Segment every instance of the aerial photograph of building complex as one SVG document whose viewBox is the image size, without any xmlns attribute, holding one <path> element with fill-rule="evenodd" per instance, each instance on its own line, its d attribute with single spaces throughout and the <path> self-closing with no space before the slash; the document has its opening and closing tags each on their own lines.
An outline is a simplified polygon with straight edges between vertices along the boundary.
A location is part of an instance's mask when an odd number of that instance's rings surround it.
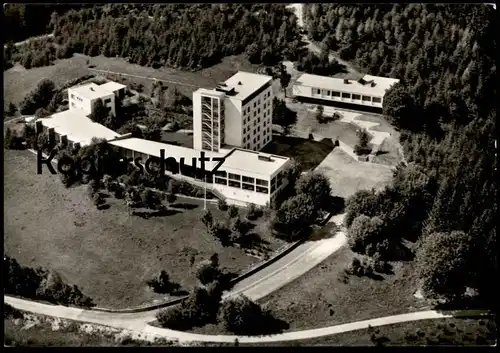
<svg viewBox="0 0 500 353">
<path fill-rule="evenodd" d="M 498 263 L 496 247 L 496 58 L 497 16 L 495 4 L 355 4 L 319 3 L 293 4 L 250 3 L 178 4 L 14 4 L 3 6 L 4 158 L 4 347 L 128 347 L 495 346 Z"/>
</svg>

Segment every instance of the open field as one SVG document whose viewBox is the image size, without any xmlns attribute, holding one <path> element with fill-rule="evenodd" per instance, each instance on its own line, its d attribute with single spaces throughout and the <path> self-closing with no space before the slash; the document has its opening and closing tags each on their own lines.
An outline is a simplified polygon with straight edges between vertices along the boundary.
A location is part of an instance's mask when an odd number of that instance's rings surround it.
<svg viewBox="0 0 500 353">
<path fill-rule="evenodd" d="M 272 309 L 276 316 L 290 324 L 290 331 L 317 328 L 385 316 L 400 314 L 423 309 L 427 306 L 413 295 L 417 287 L 416 281 L 413 276 L 412 263 L 396 262 L 392 263 L 394 273 L 389 275 L 383 274 L 377 280 L 366 277 L 349 276 L 347 282 L 342 280 L 343 271 L 350 264 L 354 254 L 349 248 L 345 247 L 326 259 L 322 264 L 276 292 L 261 300 L 262 304 Z"/>
<path fill-rule="evenodd" d="M 4 188 L 5 222 L 4 246 L 6 254 L 16 258 L 21 264 L 29 266 L 46 266 L 60 273 L 65 282 L 77 285 L 86 294 L 93 298 L 98 306 L 120 308 L 134 306 L 165 298 L 149 290 L 145 282 L 164 269 L 169 273 L 173 281 L 178 283 L 186 290 L 190 289 L 196 281 L 190 267 L 190 256 L 195 255 L 196 261 L 207 258 L 215 252 L 219 254 L 221 266 L 226 267 L 233 272 L 238 272 L 257 261 L 254 257 L 245 254 L 243 250 L 233 247 L 224 247 L 207 234 L 201 220 L 203 210 L 202 201 L 179 199 L 177 203 L 187 203 L 191 210 L 178 208 L 171 210 L 171 215 L 146 219 L 129 215 L 126 207 L 122 201 L 111 198 L 107 199 L 110 209 L 98 211 L 88 198 L 85 186 L 64 189 L 57 175 L 50 175 L 44 166 L 42 175 L 36 175 L 36 157 L 28 151 L 17 151 L 5 150 L 5 184 Z M 255 230 L 272 251 L 284 243 L 266 234 L 264 224 L 258 224 Z M 228 217 L 210 204 L 215 220 Z"/>
<path fill-rule="evenodd" d="M 267 153 L 276 154 L 288 157 L 293 157 L 301 166 L 305 170 L 311 170 L 317 167 L 333 149 L 333 144 L 326 144 L 324 143 L 297 137 L 274 135 L 273 136 L 272 142 L 265 146 L 262 150 L 262 152 Z"/>
<path fill-rule="evenodd" d="M 355 161 L 339 148 L 336 148 L 329 153 L 320 165 L 316 169 L 324 174 L 330 181 L 333 195 L 347 198 L 359 190 L 375 188 L 376 189 L 381 189 L 388 185 L 392 182 L 392 170 L 389 166 L 379 165 L 372 163 Z"/>
<path fill-rule="evenodd" d="M 137 76 L 141 76 L 176 82 L 179 84 L 164 83 L 168 86 L 175 86 L 184 94 L 191 98 L 191 93 L 199 87 L 212 88 L 219 82 L 227 79 L 239 70 L 255 72 L 259 66 L 250 64 L 243 55 L 226 57 L 221 63 L 197 72 L 188 72 L 180 70 L 163 68 L 157 69 L 131 64 L 122 58 L 90 57 L 75 53 L 75 56 L 69 59 L 57 60 L 55 65 L 44 67 L 34 68 L 27 70 L 18 65 L 4 72 L 4 106 L 10 102 L 17 104 L 32 90 L 36 87 L 37 83 L 46 77 L 53 80 L 56 85 L 60 85 L 71 79 L 92 73 L 99 74 L 103 73 L 90 69 L 107 70 Z M 126 76 L 120 76 L 126 84 L 131 81 L 144 85 L 145 93 L 150 93 L 152 83 L 151 79 Z M 117 79 L 116 75 L 111 75 L 109 79 Z"/>
</svg>

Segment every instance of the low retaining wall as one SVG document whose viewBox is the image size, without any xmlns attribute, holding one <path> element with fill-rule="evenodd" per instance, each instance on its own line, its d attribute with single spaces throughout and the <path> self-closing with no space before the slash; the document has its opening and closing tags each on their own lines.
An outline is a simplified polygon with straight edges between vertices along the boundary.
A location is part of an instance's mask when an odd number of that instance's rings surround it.
<svg viewBox="0 0 500 353">
<path fill-rule="evenodd" d="M 306 237 L 294 243 L 288 245 L 277 251 L 277 252 L 272 258 L 265 261 L 256 265 L 234 279 L 230 283 L 234 285 L 235 284 L 247 278 L 266 267 L 280 259 L 292 251 L 296 248 L 301 244 L 306 241 Z M 113 313 L 135 313 L 154 310 L 173 306 L 179 304 L 189 296 L 184 296 L 182 297 L 166 301 L 161 303 L 155 304 L 151 304 L 137 307 L 133 308 L 119 309 L 112 309 L 95 307 L 90 310 L 95 311 Z"/>
</svg>

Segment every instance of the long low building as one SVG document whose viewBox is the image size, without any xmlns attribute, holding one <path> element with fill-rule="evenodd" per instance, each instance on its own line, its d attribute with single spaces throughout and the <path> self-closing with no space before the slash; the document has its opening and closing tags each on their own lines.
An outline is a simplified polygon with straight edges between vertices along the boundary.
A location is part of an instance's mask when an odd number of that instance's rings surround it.
<svg viewBox="0 0 500 353">
<path fill-rule="evenodd" d="M 350 105 L 356 105 L 381 109 L 386 91 L 393 85 L 400 81 L 397 79 L 365 75 L 361 80 L 352 80 L 337 78 L 308 74 L 302 74 L 293 86 L 293 94 L 298 99 L 302 98 L 306 101 L 319 104 L 338 103 L 344 103 Z"/>
<path fill-rule="evenodd" d="M 253 203 L 257 205 L 263 205 L 274 200 L 287 183 L 284 172 L 290 160 L 285 157 L 247 150 L 235 147 L 230 149 L 225 149 L 220 152 L 202 151 L 170 144 L 123 136 L 99 124 L 93 122 L 79 111 L 69 110 L 35 121 L 42 127 L 41 131 L 48 132 L 53 131 L 57 143 L 62 142 L 66 139 L 69 145 L 74 147 L 78 145 L 82 147 L 91 143 L 92 138 L 106 139 L 112 145 L 117 147 L 123 157 L 135 159 L 140 157 L 143 164 L 151 157 L 160 158 L 163 149 L 166 160 L 166 174 L 181 176 L 185 180 L 194 182 L 198 185 L 202 185 L 222 196 L 230 203 L 237 204 L 244 204 Z M 212 158 L 223 158 L 223 162 L 215 174 L 209 173 L 205 176 L 202 172 L 200 158 L 202 153 L 211 160 L 205 162 L 205 171 L 210 172 L 220 163 Z"/>
<path fill-rule="evenodd" d="M 35 120 L 38 124 L 42 126 L 43 132 L 47 132 L 53 129 L 56 143 L 62 142 L 63 139 L 67 139 L 68 143 L 72 146 L 78 145 L 82 147 L 90 144 L 93 137 L 110 140 L 120 137 L 120 134 L 100 124 L 94 122 L 84 114 L 86 113 L 76 110 L 66 110 L 52 115 L 48 117 Z"/>
<path fill-rule="evenodd" d="M 118 147 L 122 156 L 135 159 L 140 156 L 142 163 L 152 157 L 160 158 L 163 149 L 166 160 L 166 173 L 175 174 L 192 179 L 198 183 L 206 183 L 207 189 L 216 191 L 232 203 L 253 203 L 259 205 L 263 205 L 274 200 L 287 183 L 284 172 L 291 159 L 285 157 L 246 150 L 238 148 L 234 148 L 227 153 L 221 153 L 195 150 L 189 148 L 135 138 L 128 138 L 110 141 L 111 145 Z M 202 172 L 200 159 L 202 151 L 205 157 L 211 160 L 205 162 L 205 171 L 212 172 L 222 158 L 223 162 L 216 172 L 206 174 Z"/>
</svg>

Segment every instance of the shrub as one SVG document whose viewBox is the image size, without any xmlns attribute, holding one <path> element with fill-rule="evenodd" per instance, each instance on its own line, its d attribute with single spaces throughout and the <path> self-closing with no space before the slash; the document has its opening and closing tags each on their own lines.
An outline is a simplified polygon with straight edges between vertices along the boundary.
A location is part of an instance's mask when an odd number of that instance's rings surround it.
<svg viewBox="0 0 500 353">
<path fill-rule="evenodd" d="M 170 290 L 172 286 L 168 273 L 166 271 L 162 270 L 158 277 L 154 278 L 146 283 L 157 293 L 168 293 Z"/>
<path fill-rule="evenodd" d="M 166 199 L 168 203 L 173 203 L 175 202 L 177 198 L 175 194 L 171 193 L 168 193 Z"/>
<path fill-rule="evenodd" d="M 206 260 L 199 263 L 196 268 L 196 277 L 200 282 L 201 284 L 205 285 L 220 279 L 221 272 L 217 265 L 215 267 L 213 261 Z"/>
<path fill-rule="evenodd" d="M 226 211 L 228 208 L 227 202 L 223 199 L 219 199 L 218 204 L 218 209 L 222 211 Z"/>
<path fill-rule="evenodd" d="M 162 310 L 157 313 L 156 318 L 162 327 L 167 327 L 173 329 L 183 330 L 188 329 L 192 327 L 189 321 L 190 313 L 185 311 L 180 307 L 171 308 Z"/>
<path fill-rule="evenodd" d="M 257 209 L 256 205 L 252 203 L 251 203 L 248 208 L 247 211 L 247 219 L 250 220 L 254 220 L 261 216 L 262 214 L 261 210 Z"/>
<path fill-rule="evenodd" d="M 104 200 L 103 196 L 99 193 L 95 193 L 92 198 L 94 205 L 98 207 L 99 206 L 103 204 Z"/>
<path fill-rule="evenodd" d="M 236 218 L 238 215 L 238 209 L 235 205 L 231 205 L 228 209 L 228 214 L 230 218 Z"/>
<path fill-rule="evenodd" d="M 227 330 L 239 335 L 251 335 L 260 332 L 261 328 L 258 323 L 262 322 L 263 314 L 261 307 L 244 296 L 240 296 L 238 297 L 229 299 L 224 301 L 219 312 L 219 319 L 224 325 Z"/>
<path fill-rule="evenodd" d="M 202 216 L 202 222 L 207 228 L 211 228 L 213 225 L 213 218 L 212 214 L 210 210 L 205 210 Z"/>
</svg>

